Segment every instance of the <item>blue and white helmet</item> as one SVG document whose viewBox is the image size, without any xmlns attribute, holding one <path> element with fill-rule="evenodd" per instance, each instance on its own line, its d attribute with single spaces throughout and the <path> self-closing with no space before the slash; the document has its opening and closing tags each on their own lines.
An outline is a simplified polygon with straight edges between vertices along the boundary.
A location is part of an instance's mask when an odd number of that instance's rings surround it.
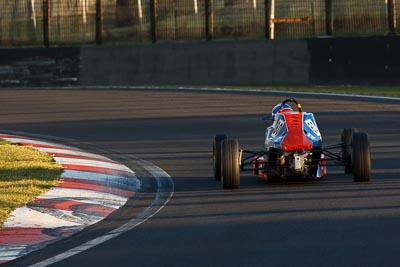
<svg viewBox="0 0 400 267">
<path fill-rule="evenodd" d="M 293 111 L 292 107 L 288 104 L 281 105 L 283 104 L 280 103 L 276 105 L 272 110 L 272 118 L 274 118 L 275 114 L 280 113 L 278 112 L 282 109 L 284 109 L 288 110 Z"/>
</svg>

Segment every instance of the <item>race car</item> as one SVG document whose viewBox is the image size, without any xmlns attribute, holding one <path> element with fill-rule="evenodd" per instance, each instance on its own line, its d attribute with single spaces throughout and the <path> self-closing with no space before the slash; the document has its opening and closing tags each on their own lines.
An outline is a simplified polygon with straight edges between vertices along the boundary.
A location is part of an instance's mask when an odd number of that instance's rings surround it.
<svg viewBox="0 0 400 267">
<path fill-rule="evenodd" d="M 353 174 L 354 182 L 370 182 L 371 168 L 371 162 L 369 138 L 368 134 L 364 132 L 359 132 L 354 128 L 342 130 L 341 143 L 323 147 L 322 137 L 313 114 L 303 111 L 301 104 L 295 98 L 288 98 L 275 106 L 269 119 L 263 116 L 263 120 L 272 123 L 265 131 L 265 149 L 261 151 L 253 151 L 240 149 L 238 140 L 229 138 L 224 134 L 218 134 L 214 136 L 213 147 L 213 167 L 215 180 L 221 181 L 224 189 L 238 189 L 240 185 L 240 176 L 242 171 L 249 171 L 264 180 L 269 181 L 287 179 L 322 179 L 326 174 L 327 161 L 333 165 L 343 165 L 345 174 Z M 298 110 L 293 110 L 293 106 Z"/>
</svg>

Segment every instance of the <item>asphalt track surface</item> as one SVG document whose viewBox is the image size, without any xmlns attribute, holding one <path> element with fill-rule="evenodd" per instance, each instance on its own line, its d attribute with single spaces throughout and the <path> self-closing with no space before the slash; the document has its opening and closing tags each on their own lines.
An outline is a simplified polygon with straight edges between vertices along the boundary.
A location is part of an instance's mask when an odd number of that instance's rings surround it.
<svg viewBox="0 0 400 267">
<path fill-rule="evenodd" d="M 371 142 L 373 175 L 371 183 L 356 183 L 338 167 L 329 168 L 326 179 L 319 182 L 301 182 L 268 184 L 250 175 L 242 175 L 241 190 L 223 191 L 220 183 L 213 181 L 211 156 L 213 134 L 224 133 L 239 139 L 242 148 L 262 150 L 265 125 L 259 121 L 259 116 L 269 112 L 271 107 L 289 95 L 241 93 L 188 92 L 153 90 L 44 90 L 1 89 L 0 94 L 0 112 L 1 130 L 34 133 L 76 140 L 75 145 L 93 152 L 101 151 L 106 156 L 133 167 L 134 157 L 142 158 L 159 166 L 171 175 L 175 186 L 173 198 L 160 212 L 139 226 L 107 242 L 59 262 L 53 266 L 324 266 L 397 266 L 400 261 L 400 155 L 400 106 L 398 101 L 294 95 L 303 105 L 304 110 L 315 114 L 325 144 L 339 143 L 342 128 L 354 127 L 369 133 Z M 133 217 L 151 202 L 153 193 L 149 184 L 149 192 L 131 201 L 119 212 L 102 222 L 68 239 L 4 265 L 25 266 L 41 261 L 107 232 Z"/>
</svg>

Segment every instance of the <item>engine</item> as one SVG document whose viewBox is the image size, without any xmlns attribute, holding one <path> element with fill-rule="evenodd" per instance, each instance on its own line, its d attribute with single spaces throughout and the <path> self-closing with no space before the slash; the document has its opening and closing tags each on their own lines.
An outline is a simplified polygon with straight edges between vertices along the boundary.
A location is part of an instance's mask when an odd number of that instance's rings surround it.
<svg viewBox="0 0 400 267">
<path fill-rule="evenodd" d="M 265 168 L 267 172 L 267 177 L 321 177 L 324 175 L 321 171 L 321 161 L 324 157 L 321 151 L 301 151 L 287 152 L 279 151 L 275 149 L 271 149 L 264 160 L 265 164 Z"/>
</svg>

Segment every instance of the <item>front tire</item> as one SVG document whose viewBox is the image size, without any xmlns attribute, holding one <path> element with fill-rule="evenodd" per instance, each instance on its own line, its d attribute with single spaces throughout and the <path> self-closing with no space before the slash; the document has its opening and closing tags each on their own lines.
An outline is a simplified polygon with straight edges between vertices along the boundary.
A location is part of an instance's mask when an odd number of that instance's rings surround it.
<svg viewBox="0 0 400 267">
<path fill-rule="evenodd" d="M 227 139 L 227 136 L 224 134 L 218 134 L 214 136 L 213 147 L 213 169 L 214 179 L 217 181 L 221 181 L 221 156 L 222 142 Z"/>
<path fill-rule="evenodd" d="M 240 156 L 239 145 L 238 140 L 234 139 L 227 139 L 222 142 L 222 180 L 224 189 L 238 189 L 240 186 Z"/>
<path fill-rule="evenodd" d="M 352 157 L 353 177 L 355 182 L 366 182 L 370 181 L 371 171 L 371 160 L 370 151 L 369 138 L 367 133 L 361 132 L 355 132 L 353 135 L 352 153 Z"/>
</svg>

